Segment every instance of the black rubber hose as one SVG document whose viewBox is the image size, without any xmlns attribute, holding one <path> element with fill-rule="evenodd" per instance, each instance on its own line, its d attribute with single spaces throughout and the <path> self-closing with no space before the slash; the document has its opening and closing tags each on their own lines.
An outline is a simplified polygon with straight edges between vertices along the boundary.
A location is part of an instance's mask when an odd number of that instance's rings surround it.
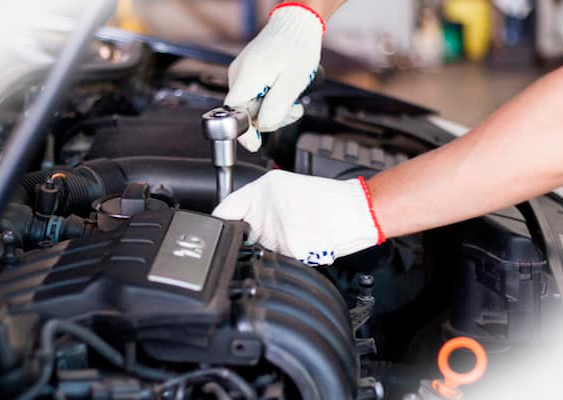
<svg viewBox="0 0 563 400">
<path fill-rule="evenodd" d="M 47 384 L 53 372 L 55 353 L 55 336 L 61 333 L 66 333 L 85 342 L 115 366 L 123 368 L 125 364 L 123 356 L 104 341 L 88 329 L 74 323 L 62 320 L 50 320 L 44 326 L 41 333 L 40 353 L 42 366 L 41 372 L 39 378 L 27 391 L 16 398 L 16 400 L 32 400 L 38 396 L 40 392 Z"/>
<path fill-rule="evenodd" d="M 101 159 L 87 162 L 75 168 L 65 167 L 58 167 L 25 175 L 21 180 L 10 204 L 6 209 L 0 220 L 2 226 L 17 232 L 23 243 L 28 243 L 32 227 L 34 202 L 36 194 L 36 186 L 53 176 L 64 176 L 54 180 L 63 188 L 61 202 L 56 214 L 68 218 L 74 214 L 73 220 L 67 225 L 74 238 L 85 226 L 75 217 L 89 218 L 94 200 L 117 194 L 122 193 L 128 183 L 148 183 L 153 192 L 163 192 L 177 200 L 182 208 L 207 213 L 212 211 L 216 197 L 215 171 L 209 160 L 201 159 L 157 157 L 129 157 L 113 160 Z M 235 190 L 257 179 L 269 170 L 262 167 L 240 162 L 235 168 L 234 177 L 234 186 Z"/>
<path fill-rule="evenodd" d="M 166 191 L 171 191 L 175 199 L 180 202 L 182 208 L 208 213 L 212 211 L 216 197 L 216 186 L 215 169 L 209 160 L 205 159 L 173 158 L 169 157 L 130 157 L 113 160 L 120 168 L 127 182 L 147 182 L 153 191 L 160 188 Z M 235 190 L 257 179 L 269 170 L 262 167 L 240 161 L 234 168 L 234 186 Z"/>
<path fill-rule="evenodd" d="M 93 349 L 113 365 L 141 379 L 152 381 L 163 381 L 173 379 L 173 376 L 163 371 L 143 366 L 138 364 L 134 364 L 127 366 L 124 358 L 120 353 L 89 329 L 73 322 L 53 319 L 47 322 L 43 327 L 41 333 L 39 353 L 41 364 L 41 371 L 38 380 L 24 393 L 18 396 L 15 400 L 31 400 L 37 397 L 41 391 L 48 383 L 53 371 L 55 356 L 55 339 L 58 334 L 66 334 L 80 340 Z"/>
<path fill-rule="evenodd" d="M 218 379 L 228 383 L 242 394 L 243 397 L 247 400 L 256 400 L 257 396 L 254 390 L 246 380 L 231 370 L 226 368 L 207 368 L 186 373 L 173 378 L 156 387 L 156 392 L 161 393 L 166 390 L 181 385 L 186 386 L 204 382 L 210 379 Z"/>
<path fill-rule="evenodd" d="M 215 396 L 216 400 L 233 400 L 233 399 L 222 386 L 214 382 L 208 382 L 203 388 L 203 392 L 207 394 L 211 394 Z"/>
<path fill-rule="evenodd" d="M 208 213 L 212 211 L 216 196 L 215 170 L 208 159 L 173 158 L 169 157 L 130 157 L 113 160 L 101 159 L 87 162 L 73 169 L 64 168 L 54 168 L 47 171 L 35 172 L 27 175 L 21 180 L 17 197 L 12 201 L 32 206 L 36 185 L 43 182 L 54 173 L 63 171 L 66 176 L 63 180 L 66 194 L 63 207 L 59 214 L 67 216 L 73 213 L 85 217 L 91 210 L 91 203 L 100 198 L 122 192 L 127 184 L 139 182 L 148 183 L 152 191 L 168 193 L 178 200 L 182 208 Z M 242 162 L 235 165 L 234 180 L 235 190 L 255 180 L 268 171 L 262 167 Z"/>
<path fill-rule="evenodd" d="M 60 320 L 50 320 L 42 327 L 39 352 L 42 366 L 38 380 L 26 391 L 18 396 L 15 400 L 34 400 L 48 383 L 53 371 L 55 355 L 55 337 L 60 334 L 67 334 L 84 342 L 112 364 L 117 367 L 126 370 L 133 375 L 147 380 L 158 381 L 167 380 L 156 388 L 157 392 L 182 384 L 186 385 L 203 382 L 207 379 L 218 379 L 228 383 L 238 390 L 248 400 L 256 400 L 256 394 L 254 390 L 242 377 L 227 368 L 211 368 L 192 371 L 176 377 L 172 377 L 164 372 L 135 364 L 127 368 L 124 357 L 116 350 L 93 332 L 88 329 L 70 321 Z"/>
<path fill-rule="evenodd" d="M 63 192 L 64 194 L 61 204 L 56 214 L 67 216 L 74 213 L 83 216 L 87 216 L 91 210 L 91 204 L 95 199 L 108 195 L 107 190 L 101 178 L 91 171 L 85 168 L 79 168 L 71 169 L 62 167 L 31 173 L 26 175 L 22 178 L 13 198 L 11 202 L 15 203 L 28 205 L 34 207 L 35 189 L 37 185 L 43 183 L 50 177 L 63 173 L 64 177 L 59 180 L 64 188 Z"/>
<path fill-rule="evenodd" d="M 34 203 L 35 191 L 36 186 L 43 183 L 56 172 L 65 172 L 72 171 L 73 167 L 61 166 L 62 167 L 52 168 L 27 174 L 22 177 L 11 200 L 12 203 L 24 204 L 32 207 Z"/>
</svg>

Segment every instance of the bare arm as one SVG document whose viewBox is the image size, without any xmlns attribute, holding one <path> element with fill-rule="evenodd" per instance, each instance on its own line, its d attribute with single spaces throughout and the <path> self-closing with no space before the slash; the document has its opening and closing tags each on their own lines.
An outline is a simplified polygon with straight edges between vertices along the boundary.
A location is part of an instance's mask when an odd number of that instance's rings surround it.
<svg viewBox="0 0 563 400">
<path fill-rule="evenodd" d="M 467 219 L 509 206 L 544 193 L 563 185 L 563 68 L 540 80 L 499 110 L 477 128 L 465 136 L 443 147 L 414 159 L 396 168 L 387 171 L 371 179 L 368 184 L 382 229 L 389 238 L 445 225 Z M 464 101 L 461 95 L 457 101 Z"/>
<path fill-rule="evenodd" d="M 329 19 L 340 6 L 345 3 L 346 0 L 304 0 L 298 2 L 308 6 L 312 8 L 316 11 L 322 16 L 325 21 Z M 284 3 L 293 2 L 290 0 L 288 1 L 284 1 Z"/>
</svg>

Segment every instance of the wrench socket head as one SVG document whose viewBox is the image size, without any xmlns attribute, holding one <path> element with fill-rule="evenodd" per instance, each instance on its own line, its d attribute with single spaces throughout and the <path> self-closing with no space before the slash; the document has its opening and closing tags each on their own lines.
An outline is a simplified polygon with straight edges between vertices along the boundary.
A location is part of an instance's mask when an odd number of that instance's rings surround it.
<svg viewBox="0 0 563 400">
<path fill-rule="evenodd" d="M 203 134 L 208 140 L 215 141 L 223 141 L 234 140 L 236 139 L 247 131 L 249 127 L 249 118 L 247 113 L 243 111 L 239 111 L 228 107 L 221 107 L 212 110 L 206 113 L 202 117 L 202 122 Z"/>
</svg>

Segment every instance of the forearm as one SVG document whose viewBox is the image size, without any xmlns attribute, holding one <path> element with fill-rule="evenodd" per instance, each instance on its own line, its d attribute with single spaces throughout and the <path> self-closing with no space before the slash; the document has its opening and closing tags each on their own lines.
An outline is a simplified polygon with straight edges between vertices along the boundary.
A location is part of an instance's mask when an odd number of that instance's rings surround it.
<svg viewBox="0 0 563 400">
<path fill-rule="evenodd" d="M 368 183 L 380 224 L 388 237 L 394 237 L 461 221 L 512 205 L 541 194 L 563 185 L 563 82 L 563 68 L 536 83 L 515 99 L 503 107 L 480 126 L 464 137 L 434 151 L 421 156 L 372 178 Z"/>
<path fill-rule="evenodd" d="M 326 22 L 342 4 L 344 4 L 346 0 L 303 0 L 298 2 L 306 5 L 312 8 L 322 16 Z M 295 1 L 284 1 L 284 3 L 293 2 Z"/>
</svg>

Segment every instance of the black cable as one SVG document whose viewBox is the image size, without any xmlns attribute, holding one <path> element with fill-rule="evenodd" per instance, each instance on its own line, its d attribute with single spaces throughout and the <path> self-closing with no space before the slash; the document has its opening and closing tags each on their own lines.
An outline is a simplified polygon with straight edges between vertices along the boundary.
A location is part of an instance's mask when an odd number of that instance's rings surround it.
<svg viewBox="0 0 563 400">
<path fill-rule="evenodd" d="M 182 385 L 183 387 L 197 383 L 205 382 L 205 380 L 212 379 L 218 379 L 230 384 L 240 392 L 246 400 L 256 400 L 257 396 L 254 390 L 247 381 L 233 371 L 226 368 L 209 368 L 189 372 L 170 379 L 155 388 L 157 393 L 161 393 L 166 390 L 172 388 Z"/>
<path fill-rule="evenodd" d="M 81 340 L 97 352 L 112 364 L 117 367 L 123 368 L 125 365 L 125 360 L 121 353 L 120 353 L 89 329 L 75 323 L 63 320 L 49 320 L 44 326 L 41 337 L 41 349 L 43 354 L 55 354 L 55 337 L 59 334 L 67 334 Z"/>
<path fill-rule="evenodd" d="M 24 393 L 19 396 L 16 400 L 30 400 L 36 397 L 47 384 L 53 372 L 53 368 L 55 356 L 55 339 L 58 334 L 68 334 L 80 340 L 85 343 L 101 355 L 113 365 L 124 370 L 141 379 L 152 381 L 163 381 L 167 379 L 172 379 L 171 375 L 162 371 L 139 365 L 134 363 L 127 367 L 125 359 L 121 354 L 93 332 L 86 328 L 73 322 L 61 320 L 50 320 L 43 327 L 41 334 L 39 355 L 42 366 L 42 369 L 38 380 Z"/>
<path fill-rule="evenodd" d="M 232 398 L 226 391 L 223 387 L 215 382 L 210 382 L 206 384 L 205 384 L 203 388 L 203 392 L 207 394 L 211 394 L 214 395 L 217 400 L 232 400 Z"/>
<path fill-rule="evenodd" d="M 39 357 L 41 358 L 42 368 L 39 378 L 27 391 L 15 399 L 18 400 L 33 400 L 47 384 L 53 372 L 53 368 L 55 356 L 55 337 L 59 334 L 63 333 L 68 334 L 81 340 L 94 349 L 115 366 L 122 368 L 125 366 L 125 361 L 122 355 L 90 330 L 74 323 L 68 321 L 58 320 L 50 320 L 44 326 L 41 333 Z"/>
<path fill-rule="evenodd" d="M 174 377 L 162 371 L 135 364 L 127 365 L 125 358 L 115 349 L 89 329 L 70 321 L 60 320 L 50 320 L 42 328 L 38 355 L 42 365 L 40 375 L 36 382 L 23 393 L 18 396 L 15 400 L 32 400 L 37 397 L 48 383 L 53 371 L 56 350 L 55 345 L 55 339 L 57 335 L 66 334 L 81 340 L 115 366 L 124 370 L 142 379 L 154 381 L 167 381 L 155 386 L 154 391 L 158 393 L 179 386 L 185 387 L 192 384 L 204 382 L 209 379 L 218 379 L 231 385 L 241 393 L 246 400 L 256 400 L 256 393 L 249 383 L 233 371 L 225 368 L 210 368 L 193 371 Z"/>
<path fill-rule="evenodd" d="M 126 371 L 138 378 L 149 381 L 160 382 L 167 380 L 172 378 L 171 374 L 163 371 L 144 366 L 137 364 L 132 364 L 130 367 L 126 368 Z"/>
</svg>

